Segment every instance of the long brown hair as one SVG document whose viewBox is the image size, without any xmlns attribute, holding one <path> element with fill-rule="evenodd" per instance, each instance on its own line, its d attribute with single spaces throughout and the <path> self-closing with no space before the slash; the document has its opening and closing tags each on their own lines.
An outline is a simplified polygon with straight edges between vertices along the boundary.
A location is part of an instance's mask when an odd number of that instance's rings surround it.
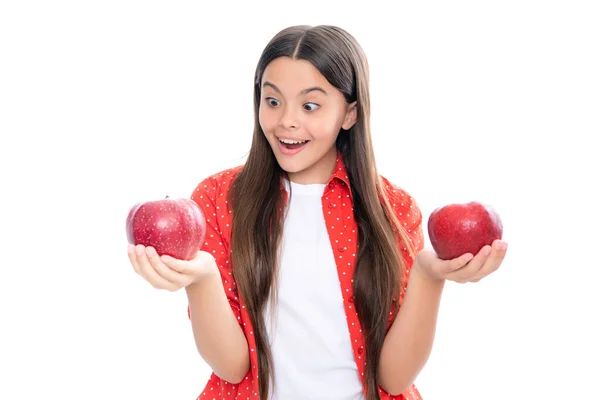
<svg viewBox="0 0 600 400">
<path fill-rule="evenodd" d="M 233 214 L 231 247 L 233 271 L 239 293 L 250 317 L 256 342 L 260 399 L 268 399 L 273 371 L 273 364 L 264 317 L 267 302 L 276 278 L 279 246 L 283 227 L 282 211 L 283 197 L 280 187 L 281 178 L 286 174 L 278 164 L 271 148 L 259 124 L 259 112 L 262 76 L 268 64 L 279 56 L 310 61 L 329 82 L 341 92 L 348 103 L 357 101 L 357 119 L 355 125 L 347 131 L 340 132 L 336 144 L 342 155 L 351 185 L 354 213 L 358 228 L 358 250 L 353 286 L 356 309 L 365 338 L 366 356 L 365 385 L 367 389 L 367 400 L 379 399 L 377 380 L 379 360 L 386 333 L 390 309 L 397 313 L 404 264 L 398 244 L 399 237 L 408 249 L 412 248 L 403 228 L 398 222 L 385 195 L 381 197 L 383 186 L 377 172 L 370 130 L 370 107 L 368 63 L 362 49 L 353 37 L 341 28 L 330 26 L 293 26 L 280 31 L 268 44 L 259 59 L 255 74 L 254 89 L 254 107 L 255 119 L 253 139 L 246 163 L 233 183 L 229 198 Z"/>
</svg>

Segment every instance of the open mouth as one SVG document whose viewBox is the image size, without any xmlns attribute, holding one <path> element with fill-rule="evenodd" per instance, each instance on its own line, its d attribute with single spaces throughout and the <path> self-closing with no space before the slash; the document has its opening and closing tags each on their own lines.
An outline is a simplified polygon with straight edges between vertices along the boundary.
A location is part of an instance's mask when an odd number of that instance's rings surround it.
<svg viewBox="0 0 600 400">
<path fill-rule="evenodd" d="M 295 141 L 283 139 L 279 139 L 279 141 L 283 147 L 292 150 L 300 149 L 301 148 L 309 142 L 309 140 L 299 141 Z"/>
</svg>

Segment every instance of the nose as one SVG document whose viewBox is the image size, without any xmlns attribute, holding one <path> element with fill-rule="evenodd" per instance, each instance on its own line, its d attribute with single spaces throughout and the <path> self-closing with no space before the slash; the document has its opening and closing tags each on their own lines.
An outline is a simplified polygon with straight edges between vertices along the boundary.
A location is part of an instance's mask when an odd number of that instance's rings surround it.
<svg viewBox="0 0 600 400">
<path fill-rule="evenodd" d="M 299 127 L 299 123 L 298 118 L 292 107 L 286 107 L 284 111 L 280 120 L 280 124 L 286 129 L 293 130 L 291 129 L 296 129 Z"/>
</svg>

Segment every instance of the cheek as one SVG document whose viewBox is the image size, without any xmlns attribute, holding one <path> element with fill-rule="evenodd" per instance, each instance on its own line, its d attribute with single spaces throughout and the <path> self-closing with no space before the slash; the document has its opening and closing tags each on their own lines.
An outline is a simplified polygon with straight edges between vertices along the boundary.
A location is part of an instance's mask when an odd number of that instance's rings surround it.
<svg viewBox="0 0 600 400">
<path fill-rule="evenodd" d="M 328 117 L 323 113 L 323 117 L 317 118 L 311 118 L 307 121 L 306 126 L 307 129 L 315 139 L 331 139 L 337 137 L 341 123 L 338 117 Z"/>
<path fill-rule="evenodd" d="M 272 130 L 274 125 L 274 118 L 273 113 L 268 111 L 261 107 L 259 110 L 259 123 L 264 133 L 266 133 Z"/>
</svg>

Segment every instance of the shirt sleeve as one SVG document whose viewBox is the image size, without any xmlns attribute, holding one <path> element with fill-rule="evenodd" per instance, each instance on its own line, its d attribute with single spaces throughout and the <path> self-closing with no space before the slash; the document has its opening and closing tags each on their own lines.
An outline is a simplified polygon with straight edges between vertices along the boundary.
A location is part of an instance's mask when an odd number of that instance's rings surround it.
<svg viewBox="0 0 600 400">
<path fill-rule="evenodd" d="M 407 235 L 411 247 L 415 255 L 424 248 L 424 238 L 422 228 L 422 213 L 416 201 L 408 192 L 389 182 L 387 179 L 383 178 L 383 182 L 387 186 L 390 202 L 395 214 Z M 400 248 L 404 261 L 405 266 L 403 273 L 403 287 L 401 293 L 401 303 L 407 288 L 408 281 L 414 260 L 409 250 L 402 241 L 399 242 Z"/>
<path fill-rule="evenodd" d="M 415 199 L 413 198 L 407 193 L 401 190 L 400 210 L 398 211 L 399 215 L 399 219 L 403 225 L 408 235 L 409 242 L 415 255 L 424 248 L 424 240 L 422 228 L 422 213 Z M 405 265 L 403 276 L 403 284 L 401 303 L 407 288 L 408 281 L 414 260 L 409 251 L 403 245 L 402 249 L 402 253 L 404 257 Z"/>
<path fill-rule="evenodd" d="M 222 227 L 219 223 L 226 224 L 230 222 L 229 210 L 227 208 L 227 204 L 224 200 L 228 194 L 223 191 L 216 175 L 204 180 L 196 187 L 190 198 L 197 203 L 205 216 L 206 224 L 206 233 L 204 242 L 199 250 L 210 253 L 214 257 L 219 270 L 225 292 L 231 308 L 239 323 L 242 324 L 239 299 L 235 282 L 233 277 L 229 253 L 229 243 L 226 242 Z M 188 318 L 191 318 L 189 304 L 188 306 Z"/>
</svg>

